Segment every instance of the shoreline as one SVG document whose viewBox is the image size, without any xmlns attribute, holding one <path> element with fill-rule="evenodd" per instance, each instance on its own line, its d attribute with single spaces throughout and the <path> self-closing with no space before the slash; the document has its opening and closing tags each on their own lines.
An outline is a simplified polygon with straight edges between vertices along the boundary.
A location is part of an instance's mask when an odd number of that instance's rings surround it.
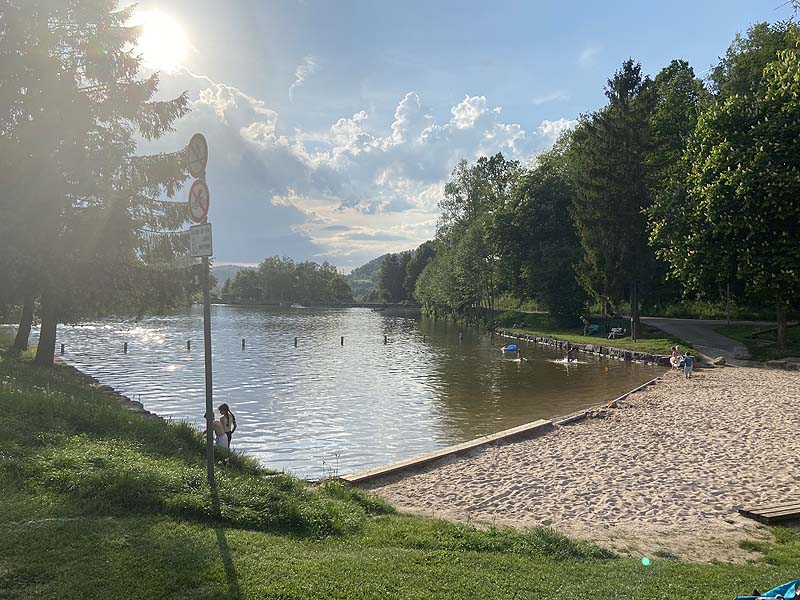
<svg viewBox="0 0 800 600">
<path fill-rule="evenodd" d="M 499 329 L 494 332 L 500 336 L 554 347 L 559 349 L 572 348 L 580 352 L 615 358 L 622 360 L 640 362 L 662 366 L 669 366 L 669 357 L 650 353 L 622 349 L 607 345 L 586 344 L 570 342 L 556 338 L 510 332 L 503 329 Z"/>
<path fill-rule="evenodd" d="M 56 356 L 54 363 L 55 368 L 64 369 L 70 371 L 75 377 L 88 386 L 106 394 L 119 403 L 122 407 L 131 412 L 139 414 L 148 419 L 157 419 L 166 422 L 170 421 L 157 414 L 147 410 L 141 402 L 132 399 L 118 391 L 110 385 L 104 384 L 94 377 L 65 362 Z"/>
<path fill-rule="evenodd" d="M 597 411 L 593 418 L 565 419 L 541 437 L 485 447 L 399 476 L 390 476 L 362 486 L 406 512 L 467 522 L 509 526 L 519 529 L 542 525 L 553 527 L 570 536 L 594 542 L 621 553 L 672 556 L 695 562 L 721 560 L 742 563 L 757 557 L 741 542 L 764 542 L 772 537 L 767 528 L 738 514 L 741 505 L 782 500 L 787 490 L 797 490 L 800 458 L 788 432 L 800 428 L 800 374 L 784 371 L 727 367 L 701 371 L 688 380 L 669 370 L 656 385 L 647 385 L 618 399 L 617 408 Z"/>
<path fill-rule="evenodd" d="M 610 401 L 605 405 L 597 405 L 564 415 L 558 415 L 528 423 L 434 450 L 430 452 L 401 459 L 356 472 L 328 478 L 334 480 L 340 480 L 357 488 L 364 481 L 383 478 L 387 473 L 397 473 L 416 470 L 422 465 L 434 464 L 448 458 L 478 449 L 484 446 L 513 443 L 514 440 L 527 439 L 547 434 L 553 427 L 578 422 L 610 408 L 615 408 L 617 403 L 649 386 L 656 384 L 663 377 L 663 373 Z M 134 400 L 116 390 L 113 386 L 103 383 L 98 379 L 65 362 L 59 357 L 55 357 L 54 365 L 58 368 L 69 370 L 74 376 L 90 387 L 107 394 L 127 410 L 141 415 L 146 418 L 171 422 L 167 418 L 146 409 L 140 401 Z M 297 477 L 303 481 L 315 485 L 324 480 L 316 477 Z"/>
<path fill-rule="evenodd" d="M 478 450 L 486 446 L 508 444 L 516 441 L 538 437 L 547 434 L 556 426 L 562 426 L 575 423 L 587 418 L 591 418 L 604 411 L 615 407 L 629 396 L 657 383 L 664 375 L 660 375 L 611 400 L 604 405 L 582 409 L 576 412 L 535 421 L 452 445 L 430 452 L 403 459 L 368 469 L 332 478 L 357 487 L 367 482 L 381 479 L 390 476 L 396 476 L 404 472 L 411 472 L 426 468 L 434 468 L 437 462 L 461 455 L 474 450 Z"/>
</svg>

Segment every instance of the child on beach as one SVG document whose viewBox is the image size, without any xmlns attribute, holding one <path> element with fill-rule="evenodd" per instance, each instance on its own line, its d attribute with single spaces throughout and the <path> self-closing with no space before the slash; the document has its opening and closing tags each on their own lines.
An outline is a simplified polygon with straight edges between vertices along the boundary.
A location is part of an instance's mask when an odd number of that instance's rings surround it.
<svg viewBox="0 0 800 600">
<path fill-rule="evenodd" d="M 672 347 L 672 352 L 670 360 L 673 370 L 678 368 L 680 361 L 680 354 L 677 346 Z"/>
<path fill-rule="evenodd" d="M 684 375 L 686 379 L 690 378 L 693 366 L 693 358 L 688 352 L 688 350 L 683 359 Z"/>
</svg>

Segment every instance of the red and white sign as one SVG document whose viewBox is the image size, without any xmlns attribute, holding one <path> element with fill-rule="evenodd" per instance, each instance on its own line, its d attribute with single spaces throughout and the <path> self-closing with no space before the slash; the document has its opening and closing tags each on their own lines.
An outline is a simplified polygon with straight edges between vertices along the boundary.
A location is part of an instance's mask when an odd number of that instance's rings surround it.
<svg viewBox="0 0 800 600">
<path fill-rule="evenodd" d="M 207 165 L 208 157 L 208 146 L 205 137 L 199 133 L 195 133 L 191 139 L 188 148 L 188 170 L 192 177 L 197 178 L 203 176 Z"/>
<path fill-rule="evenodd" d="M 189 191 L 188 208 L 191 220 L 197 223 L 202 223 L 206 221 L 210 204 L 210 194 L 207 184 L 202 180 L 199 179 L 194 181 Z"/>
</svg>

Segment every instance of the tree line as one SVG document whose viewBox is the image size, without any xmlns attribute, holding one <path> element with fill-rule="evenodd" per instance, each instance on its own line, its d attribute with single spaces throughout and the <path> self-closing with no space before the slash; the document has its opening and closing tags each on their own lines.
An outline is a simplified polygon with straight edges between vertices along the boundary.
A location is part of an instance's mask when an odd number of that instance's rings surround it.
<svg viewBox="0 0 800 600">
<path fill-rule="evenodd" d="M 413 303 L 417 301 L 415 294 L 416 284 L 419 276 L 436 253 L 436 244 L 432 241 L 427 241 L 414 250 L 387 254 L 384 258 L 378 274 L 378 285 L 367 294 L 364 301 L 378 303 Z"/>
<path fill-rule="evenodd" d="M 274 256 L 263 260 L 256 269 L 243 269 L 238 271 L 233 278 L 224 283 L 219 296 L 223 302 L 238 304 L 259 304 L 286 305 L 295 303 L 304 304 L 336 304 L 353 302 L 352 290 L 344 277 L 334 266 L 326 262 L 320 265 L 314 262 L 296 262 L 290 258 Z"/>
<path fill-rule="evenodd" d="M 48 366 L 53 362 L 57 326 L 113 311 L 139 312 L 187 303 L 196 289 L 195 278 L 187 258 L 188 238 L 182 231 L 186 223 L 186 203 L 172 200 L 187 179 L 185 148 L 166 155 L 137 156 L 136 139 L 155 140 L 167 132 L 191 109 L 186 93 L 167 100 L 157 99 L 158 76 L 139 77 L 140 61 L 135 44 L 140 29 L 128 26 L 134 7 L 118 8 L 116 0 L 60 0 L 8 0 L 0 5 L 0 188 L 0 304 L 21 306 L 21 319 L 14 345 L 19 351 L 27 347 L 33 319 L 42 321 L 35 362 Z"/>
<path fill-rule="evenodd" d="M 624 301 L 630 304 L 633 340 L 638 337 L 640 307 L 688 296 L 716 301 L 729 293 L 740 300 L 773 307 L 778 325 L 777 347 L 785 348 L 787 311 L 798 308 L 800 283 L 800 33 L 795 23 L 757 24 L 735 40 L 704 82 L 684 60 L 674 60 L 653 78 L 643 73 L 639 62 L 627 59 L 605 85 L 606 105 L 579 118 L 578 125 L 526 166 L 498 155 L 458 164 L 445 188 L 432 256 L 415 283 L 413 295 L 431 315 L 477 318 L 485 308 L 494 308 L 501 293 L 535 301 L 560 321 L 572 324 L 591 301 L 607 309 Z M 394 276 L 391 295 L 402 293 Z M 385 263 L 384 270 L 391 274 L 397 267 Z"/>
</svg>

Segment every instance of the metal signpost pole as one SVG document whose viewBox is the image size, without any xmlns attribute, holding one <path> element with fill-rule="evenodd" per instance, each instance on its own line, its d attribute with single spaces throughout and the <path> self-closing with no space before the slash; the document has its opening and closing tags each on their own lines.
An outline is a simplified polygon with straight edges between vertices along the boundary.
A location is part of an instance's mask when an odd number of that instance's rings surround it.
<svg viewBox="0 0 800 600">
<path fill-rule="evenodd" d="M 204 340 L 206 419 L 206 449 L 208 482 L 213 491 L 215 479 L 214 474 L 214 437 L 213 424 L 214 420 L 211 333 L 209 262 L 209 258 L 212 254 L 211 226 L 207 219 L 210 202 L 210 194 L 205 181 L 208 152 L 208 147 L 205 137 L 198 133 L 191 138 L 187 153 L 189 174 L 196 178 L 189 191 L 188 208 L 191 220 L 202 225 L 190 227 L 190 256 L 202 258 L 202 276 Z"/>
<path fill-rule="evenodd" d="M 204 334 L 206 415 L 207 428 L 206 433 L 206 446 L 208 481 L 210 486 L 214 486 L 214 450 L 213 429 L 212 425 L 214 420 L 212 371 L 211 336 L 210 297 L 209 272 L 209 260 L 205 255 L 202 259 L 203 312 Z"/>
</svg>

